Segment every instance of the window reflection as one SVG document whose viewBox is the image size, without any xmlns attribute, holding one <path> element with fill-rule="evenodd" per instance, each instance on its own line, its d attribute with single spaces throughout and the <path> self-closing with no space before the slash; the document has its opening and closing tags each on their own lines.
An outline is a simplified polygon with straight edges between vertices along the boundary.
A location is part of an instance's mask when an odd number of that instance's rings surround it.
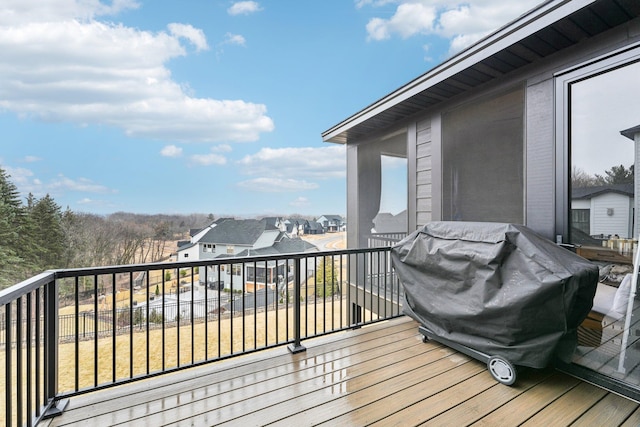
<svg viewBox="0 0 640 427">
<path fill-rule="evenodd" d="M 633 254 L 637 247 L 638 225 L 635 216 L 638 211 L 635 196 L 634 166 L 640 141 L 640 134 L 636 139 L 634 130 L 640 123 L 640 63 L 635 62 L 570 84 L 570 163 L 571 169 L 570 190 L 570 241 L 580 246 L 577 250 L 579 254 L 591 260 L 600 267 L 600 277 L 592 311 L 578 331 L 579 343 L 573 362 L 637 387 L 640 387 L 640 348 L 636 344 L 640 331 L 640 325 L 636 321 L 640 305 L 635 296 L 637 284 L 633 274 Z"/>
<path fill-rule="evenodd" d="M 610 242 L 610 240 L 629 240 L 634 238 L 634 163 L 635 143 L 620 132 L 640 125 L 640 84 L 636 78 L 640 73 L 640 63 L 635 63 L 571 84 L 571 227 L 570 234 L 572 243 L 590 246 L 610 246 L 619 249 L 631 249 L 630 245 L 623 242 Z"/>
</svg>

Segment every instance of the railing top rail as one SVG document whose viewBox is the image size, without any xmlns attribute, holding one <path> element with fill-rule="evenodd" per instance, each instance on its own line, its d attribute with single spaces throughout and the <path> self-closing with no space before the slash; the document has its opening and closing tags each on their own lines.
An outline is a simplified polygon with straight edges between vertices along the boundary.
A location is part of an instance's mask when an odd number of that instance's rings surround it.
<svg viewBox="0 0 640 427">
<path fill-rule="evenodd" d="M 55 271 L 49 270 L 28 279 L 1 291 L 0 292 L 0 307 L 14 301 L 18 298 L 25 295 L 42 286 L 55 280 Z"/>
<path fill-rule="evenodd" d="M 98 275 L 118 273 L 136 272 L 157 270 L 208 266 L 225 265 L 232 263 L 255 263 L 284 260 L 345 255 L 363 253 L 389 251 L 388 247 L 375 248 L 347 249 L 329 251 L 305 252 L 276 255 L 249 256 L 241 257 L 224 257 L 207 260 L 166 262 L 97 267 L 54 270 L 55 278 L 61 278 L 74 277 L 88 275 Z"/>
</svg>

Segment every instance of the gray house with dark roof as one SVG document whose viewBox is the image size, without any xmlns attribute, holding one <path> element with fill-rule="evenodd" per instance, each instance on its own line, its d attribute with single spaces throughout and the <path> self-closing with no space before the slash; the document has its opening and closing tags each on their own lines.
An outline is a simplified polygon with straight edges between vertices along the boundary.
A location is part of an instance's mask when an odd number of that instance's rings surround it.
<svg viewBox="0 0 640 427">
<path fill-rule="evenodd" d="M 194 234 L 189 242 L 182 242 L 177 249 L 177 258 L 181 261 L 193 261 L 211 259 L 223 257 L 236 257 L 262 255 L 276 255 L 318 251 L 317 247 L 299 238 L 292 238 L 285 232 L 280 230 L 272 219 L 265 218 L 261 220 L 251 219 L 240 220 L 228 219 L 217 220 Z M 287 266 L 272 262 L 255 266 L 246 264 L 244 272 L 233 267 L 231 271 L 209 268 L 207 274 L 200 274 L 200 282 L 204 284 L 206 275 L 207 285 L 241 289 L 244 285 L 246 290 L 250 292 L 257 289 L 276 284 L 279 279 L 288 277 Z"/>
</svg>

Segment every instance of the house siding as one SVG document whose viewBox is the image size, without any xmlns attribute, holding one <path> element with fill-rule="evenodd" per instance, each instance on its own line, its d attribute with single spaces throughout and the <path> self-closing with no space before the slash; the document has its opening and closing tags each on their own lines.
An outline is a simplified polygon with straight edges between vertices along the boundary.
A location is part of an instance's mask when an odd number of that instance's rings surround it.
<svg viewBox="0 0 640 427">
<path fill-rule="evenodd" d="M 525 128 L 525 163 L 526 167 L 525 192 L 525 224 L 532 229 L 551 239 L 554 239 L 555 231 L 555 163 L 554 115 L 554 85 L 552 78 L 527 87 L 525 98 L 525 115 L 526 119 Z"/>
<path fill-rule="evenodd" d="M 629 238 L 630 230 L 629 231 L 630 198 L 624 195 L 609 193 L 591 199 L 591 213 L 590 217 L 591 223 L 591 234 L 596 235 L 603 234 L 604 236 L 617 234 L 620 238 Z M 613 215 L 609 216 L 606 211 L 613 208 Z"/>
<path fill-rule="evenodd" d="M 433 152 L 431 120 L 428 119 L 417 122 L 416 130 L 416 225 L 418 229 L 434 219 L 433 214 L 432 192 L 433 160 Z"/>
</svg>

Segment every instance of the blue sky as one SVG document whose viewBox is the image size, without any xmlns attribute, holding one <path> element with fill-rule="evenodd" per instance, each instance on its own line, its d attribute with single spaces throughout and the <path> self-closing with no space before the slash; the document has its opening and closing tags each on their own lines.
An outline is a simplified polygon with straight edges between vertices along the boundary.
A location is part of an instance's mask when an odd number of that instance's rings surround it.
<svg viewBox="0 0 640 427">
<path fill-rule="evenodd" d="M 245 216 L 294 213 L 313 215 L 346 213 L 345 147 L 322 142 L 320 133 L 445 60 L 451 55 L 535 6 L 538 0 L 507 2 L 500 0 L 274 0 L 252 1 L 210 0 L 3 0 L 0 6 L 0 139 L 0 166 L 7 171 L 23 196 L 50 194 L 62 208 L 101 214 L 123 211 L 139 213 L 207 213 Z M 402 206 L 390 199 L 387 210 L 397 212 Z"/>
</svg>

